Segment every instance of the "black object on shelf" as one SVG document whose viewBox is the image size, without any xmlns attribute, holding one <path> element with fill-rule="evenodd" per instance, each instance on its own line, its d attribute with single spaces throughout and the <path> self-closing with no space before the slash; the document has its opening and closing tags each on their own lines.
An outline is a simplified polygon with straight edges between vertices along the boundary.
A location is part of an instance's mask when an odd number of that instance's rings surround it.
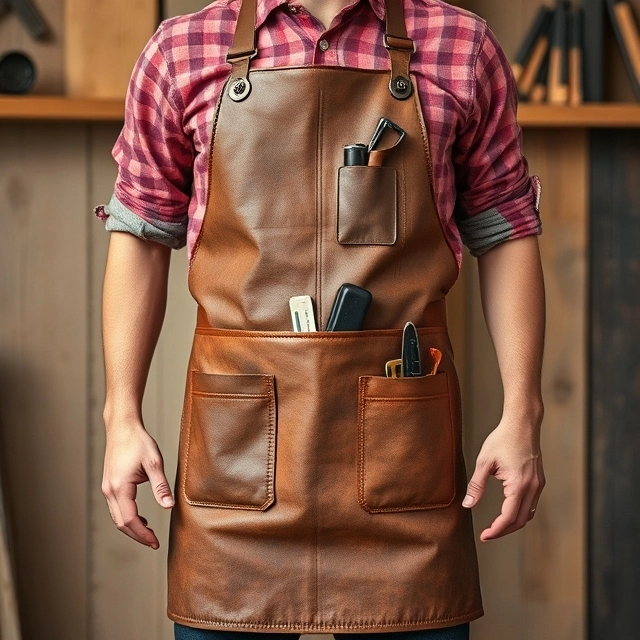
<svg viewBox="0 0 640 640">
<path fill-rule="evenodd" d="M 25 94 L 33 87 L 36 76 L 35 66 L 29 57 L 18 51 L 12 51 L 0 56 L 0 94 Z"/>
<path fill-rule="evenodd" d="M 34 39 L 44 39 L 50 34 L 50 30 L 41 13 L 33 3 L 32 0 L 0 0 L 0 15 L 10 10 L 15 11 L 19 19 L 25 26 Z"/>
<path fill-rule="evenodd" d="M 548 7 L 543 5 L 539 10 L 532 25 L 521 43 L 512 65 L 512 69 L 516 82 L 519 81 L 527 63 L 532 55 L 541 36 L 548 33 L 551 22 L 553 18 L 553 10 Z"/>
<path fill-rule="evenodd" d="M 626 0 L 606 0 L 612 26 L 637 100 L 640 100 L 640 35 L 631 6 Z"/>
<path fill-rule="evenodd" d="M 583 40 L 585 44 L 583 52 L 583 97 L 586 102 L 600 102 L 604 99 L 603 76 L 603 51 L 605 16 L 605 0 L 583 0 L 584 23 Z"/>
</svg>

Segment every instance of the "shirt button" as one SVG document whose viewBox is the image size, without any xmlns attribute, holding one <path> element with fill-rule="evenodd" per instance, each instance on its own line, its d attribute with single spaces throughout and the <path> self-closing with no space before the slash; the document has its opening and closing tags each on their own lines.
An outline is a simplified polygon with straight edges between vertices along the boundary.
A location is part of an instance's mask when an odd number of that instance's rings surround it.
<svg viewBox="0 0 640 640">
<path fill-rule="evenodd" d="M 326 39 L 321 39 L 318 44 L 319 48 L 324 52 L 328 50 L 330 45 Z"/>
</svg>

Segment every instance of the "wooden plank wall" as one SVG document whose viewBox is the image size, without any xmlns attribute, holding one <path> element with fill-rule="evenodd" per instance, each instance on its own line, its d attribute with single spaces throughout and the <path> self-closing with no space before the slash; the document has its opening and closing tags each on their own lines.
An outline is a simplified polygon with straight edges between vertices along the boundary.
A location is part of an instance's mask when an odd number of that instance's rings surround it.
<svg viewBox="0 0 640 640">
<path fill-rule="evenodd" d="M 500 540 L 478 546 L 486 616 L 473 626 L 472 640 L 503 638 L 577 640 L 586 637 L 586 434 L 587 290 L 589 167 L 589 140 L 587 131 L 525 130 L 524 148 L 532 173 L 541 176 L 543 194 L 541 208 L 544 232 L 540 240 L 547 294 L 547 334 L 543 375 L 543 390 L 546 409 L 542 438 L 543 456 L 548 483 L 533 521 L 524 530 Z M 467 261 L 467 295 L 465 397 L 467 408 L 467 457 L 471 474 L 473 461 L 484 438 L 500 417 L 502 402 L 498 369 L 491 343 L 483 324 L 474 263 Z M 486 19 L 509 57 L 513 56 L 525 31 L 542 3 L 514 0 L 509 6 L 489 0 L 467 0 L 463 5 Z M 495 481 L 487 500 L 476 509 L 476 528 L 483 528 L 498 514 L 502 488 Z"/>
<path fill-rule="evenodd" d="M 592 231 L 594 239 L 592 254 L 591 300 L 592 330 L 591 340 L 592 362 L 590 387 L 591 429 L 589 500 L 592 507 L 590 516 L 589 637 L 593 640 L 607 640 L 611 638 L 631 638 L 637 635 L 637 597 L 640 590 L 640 547 L 640 514 L 638 492 L 640 481 L 640 433 L 638 429 L 638 416 L 640 412 L 640 280 L 640 155 L 640 131 L 622 131 L 593 133 L 592 140 Z"/>
<path fill-rule="evenodd" d="M 543 375 L 543 390 L 546 408 L 542 439 L 544 465 L 548 482 L 534 519 L 524 530 L 490 543 L 479 543 L 478 548 L 486 616 L 472 626 L 474 640 L 488 640 L 498 638 L 577 640 L 585 637 L 585 511 L 586 281 L 587 143 L 586 132 L 565 132 L 526 131 L 525 150 L 533 172 L 541 176 L 544 192 L 542 211 L 544 232 L 540 240 L 547 294 L 548 324 Z M 500 378 L 494 351 L 483 321 L 477 283 L 476 263 L 470 259 L 465 263 L 466 319 L 464 384 L 468 472 L 472 472 L 475 458 L 485 437 L 498 424 L 502 406 Z M 500 482 L 493 481 L 487 494 L 475 510 L 474 516 L 477 533 L 499 513 L 502 495 Z"/>
<path fill-rule="evenodd" d="M 5 225 L 0 242 L 0 453 L 5 472 L 5 487 L 24 640 L 38 640 L 49 637 L 59 640 L 131 638 L 142 640 L 170 640 L 173 627 L 165 616 L 167 513 L 156 505 L 146 485 L 140 491 L 140 506 L 163 544 L 157 553 L 134 543 L 114 528 L 100 490 L 104 444 L 102 417 L 104 386 L 100 330 L 100 298 L 108 235 L 90 211 L 93 205 L 108 201 L 115 177 L 115 165 L 109 156 L 120 125 L 0 124 L 0 214 Z M 186 251 L 174 253 L 171 270 L 170 306 L 152 369 L 145 401 L 146 425 L 162 449 L 170 482 L 175 469 L 182 394 L 195 310 L 186 288 Z"/>
<path fill-rule="evenodd" d="M 101 420 L 103 384 L 99 326 L 101 281 L 108 236 L 89 214 L 90 206 L 108 199 L 115 174 L 109 153 L 119 127 L 112 125 L 26 125 L 11 134 L 7 126 L 0 133 L 14 151 L 0 165 L 0 190 L 4 199 L 2 208 L 16 225 L 2 236 L 3 312 L 1 351 L 11 373 L 3 375 L 3 453 L 9 465 L 9 483 L 16 547 L 25 640 L 38 639 L 53 629 L 60 640 L 75 638 L 79 628 L 87 627 L 87 638 L 131 637 L 169 640 L 171 627 L 164 615 L 165 563 L 167 518 L 144 487 L 141 491 L 141 511 L 147 515 L 164 545 L 158 553 L 136 545 L 113 528 L 100 489 L 104 436 Z M 584 242 L 584 197 L 580 189 L 564 190 L 564 184 L 583 185 L 586 176 L 583 135 L 574 133 L 527 133 L 527 154 L 545 183 L 543 250 L 551 317 L 545 368 L 547 415 L 544 442 L 549 483 L 536 519 L 524 532 L 479 547 L 487 616 L 473 626 L 474 639 L 504 637 L 575 639 L 583 637 L 583 521 L 582 478 L 583 422 Z M 182 251 L 173 257 L 169 311 L 151 375 L 145 406 L 146 423 L 163 450 L 169 475 L 173 474 L 184 373 L 194 312 L 185 285 L 186 259 Z M 456 288 L 450 309 L 467 402 L 467 456 L 470 468 L 483 438 L 498 420 L 500 407 L 499 380 L 492 349 L 483 326 L 474 278 L 474 260 L 465 261 L 465 280 Z M 30 206 L 28 221 L 24 222 L 24 191 L 15 186 L 16 175 L 27 175 L 26 166 L 45 188 Z M 492 518 L 499 506 L 499 485 L 495 482 L 475 516 L 478 529 Z M 60 272 L 56 259 L 67 265 L 53 288 L 46 285 L 48 274 Z M 46 544 L 33 547 L 35 532 L 47 531 Z M 51 174 L 46 159 L 55 156 L 57 170 Z M 27 389 L 38 392 L 38 403 L 32 402 Z M 42 324 L 42 318 L 51 318 L 51 326 Z M 79 251 L 68 251 L 69 241 Z M 59 251 L 48 251 L 52 242 Z"/>
<path fill-rule="evenodd" d="M 147 486 L 141 487 L 139 494 L 139 510 L 148 520 L 161 542 L 160 550 L 156 551 L 138 545 L 116 530 L 111 521 L 100 488 L 105 441 L 102 414 L 104 402 L 104 373 L 102 364 L 100 295 L 108 242 L 108 235 L 101 224 L 92 223 L 88 232 L 91 298 L 90 315 L 91 338 L 90 343 L 90 496 L 90 579 L 91 583 L 89 639 L 94 640 L 110 640 L 115 637 L 148 640 L 168 639 L 172 637 L 172 625 L 166 617 L 166 559 L 168 528 L 168 514 L 156 504 Z M 172 483 L 175 470 L 182 395 L 195 311 L 186 287 L 186 250 L 175 253 L 172 258 L 169 308 L 150 374 L 144 406 L 146 428 L 157 441 L 164 456 L 168 479 Z M 97 125 L 91 129 L 89 160 L 90 204 L 105 203 L 112 192 L 116 168 L 109 153 L 119 131 L 117 125 Z M 113 616 L 114 609 L 118 610 L 119 616 Z"/>
<path fill-rule="evenodd" d="M 66 0 L 65 15 L 65 93 L 70 96 L 100 98 L 120 98 L 125 94 L 134 64 L 158 24 L 158 0 L 111 0 L 97 3 L 84 0 Z"/>
<path fill-rule="evenodd" d="M 15 13 L 11 12 L 0 16 L 0 52 L 16 49 L 26 53 L 35 62 L 37 74 L 34 92 L 40 94 L 61 94 L 64 89 L 64 49 L 63 45 L 64 23 L 64 6 L 65 0 L 38 0 L 36 4 L 51 31 L 50 37 L 45 41 L 34 41 L 27 32 Z"/>
<path fill-rule="evenodd" d="M 196 12 L 210 4 L 209 0 L 162 0 L 162 14 L 164 18 L 168 18 L 174 16 Z"/>
<path fill-rule="evenodd" d="M 104 437 L 102 422 L 103 382 L 100 337 L 100 289 L 108 236 L 90 214 L 91 207 L 109 199 L 116 171 L 109 154 L 120 126 L 103 124 L 0 124 L 0 214 L 5 225 L 0 242 L 0 453 L 5 466 L 24 640 L 138 638 L 142 640 L 170 640 L 172 627 L 165 617 L 165 561 L 168 518 L 142 487 L 140 506 L 161 539 L 158 553 L 135 544 L 113 527 L 100 491 Z M 550 324 L 545 366 L 546 417 L 544 435 L 545 459 L 549 483 L 535 520 L 524 532 L 479 547 L 487 617 L 473 625 L 473 640 L 511 638 L 564 640 L 584 638 L 584 386 L 586 211 L 586 145 L 584 132 L 527 131 L 524 144 L 533 170 L 541 175 L 544 185 L 542 246 L 549 298 Z M 466 445 L 469 473 L 484 436 L 498 421 L 501 400 L 497 368 L 479 306 L 473 259 L 465 260 L 464 278 L 454 291 L 450 307 L 453 334 L 467 402 Z M 174 469 L 184 377 L 194 310 L 186 289 L 186 254 L 173 255 L 169 310 L 151 374 L 145 404 L 146 424 L 163 451 L 169 477 Z M 509 50 L 535 11 L 537 5 L 513 0 L 508 23 L 495 3 L 485 0 L 484 7 L 493 11 L 494 28 Z M 497 513 L 500 489 L 496 481 L 475 515 L 478 530 Z M 47 86 L 61 89 L 62 79 L 51 72 Z M 62 68 L 62 53 L 49 49 L 57 69 Z M 39 3 L 47 13 L 62 2 Z M 8 16 L 0 29 L 16 28 Z"/>
<path fill-rule="evenodd" d="M 46 637 L 73 638 L 86 627 L 88 530 L 87 525 L 87 377 L 88 373 L 87 306 L 88 294 L 86 247 L 87 218 L 81 214 L 87 198 L 85 129 L 80 125 L 0 124 L 0 212 L 3 228 L 0 237 L 0 436 L 8 509 L 17 573 L 18 601 L 26 604 L 21 610 L 22 631 L 26 640 Z"/>
</svg>

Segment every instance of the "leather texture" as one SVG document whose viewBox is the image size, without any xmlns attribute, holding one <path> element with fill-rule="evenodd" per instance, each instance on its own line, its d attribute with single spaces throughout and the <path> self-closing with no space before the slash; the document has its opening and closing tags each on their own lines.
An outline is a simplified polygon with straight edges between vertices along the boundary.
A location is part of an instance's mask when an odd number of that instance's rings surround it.
<svg viewBox="0 0 640 640">
<path fill-rule="evenodd" d="M 340 168 L 338 183 L 337 236 L 339 243 L 345 245 L 394 245 L 397 239 L 397 194 L 396 190 L 397 176 L 394 167 L 370 166 L 349 166 Z"/>
<path fill-rule="evenodd" d="M 447 331 L 444 297 L 457 278 L 457 262 L 445 240 L 434 205 L 428 142 L 416 90 L 409 100 L 396 100 L 389 91 L 389 72 L 314 67 L 250 71 L 251 94 L 237 103 L 224 90 L 216 113 L 211 154 L 208 208 L 189 273 L 189 286 L 199 308 L 186 388 L 169 550 L 169 617 L 184 625 L 212 629 L 330 633 L 374 631 L 383 632 L 454 626 L 481 616 L 482 610 L 471 512 L 461 507 L 467 480 L 462 450 L 460 393 Z M 390 244 L 341 244 L 338 240 L 339 173 L 345 145 L 368 141 L 382 115 L 389 118 L 408 132 L 402 143 L 384 155 L 384 168 L 395 172 L 396 236 Z M 335 294 L 345 281 L 370 289 L 374 297 L 362 332 L 324 332 Z M 432 347 L 443 352 L 438 375 L 415 378 L 384 378 L 385 362 L 401 357 L 403 325 L 410 319 L 418 328 L 424 370 L 429 370 Z M 288 298 L 305 293 L 315 299 L 318 333 L 292 333 Z M 371 218 L 370 225 L 387 224 L 384 212 Z"/>
</svg>

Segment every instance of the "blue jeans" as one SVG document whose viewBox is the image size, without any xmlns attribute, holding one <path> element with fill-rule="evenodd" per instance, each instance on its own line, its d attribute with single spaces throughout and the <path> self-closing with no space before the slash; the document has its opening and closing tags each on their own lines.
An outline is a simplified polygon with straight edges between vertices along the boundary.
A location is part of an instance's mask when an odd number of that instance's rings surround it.
<svg viewBox="0 0 640 640">
<path fill-rule="evenodd" d="M 469 623 L 456 626 L 440 629 L 383 633 L 369 633 L 335 634 L 336 640 L 469 640 Z M 297 640 L 300 634 L 288 633 L 270 633 L 236 632 L 202 630 L 188 627 L 175 623 L 175 640 Z"/>
</svg>

